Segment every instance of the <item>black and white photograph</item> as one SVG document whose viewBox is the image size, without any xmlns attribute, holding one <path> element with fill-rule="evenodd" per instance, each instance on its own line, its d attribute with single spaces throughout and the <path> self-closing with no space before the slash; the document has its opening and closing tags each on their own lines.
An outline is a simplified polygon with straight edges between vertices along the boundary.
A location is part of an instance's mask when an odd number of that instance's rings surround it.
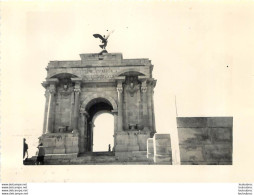
<svg viewBox="0 0 254 195">
<path fill-rule="evenodd" d="M 254 173 L 252 167 L 254 163 L 253 148 L 254 133 L 253 129 L 254 107 L 254 3 L 249 1 L 100 1 L 1 1 L 1 179 L 2 183 L 101 182 L 174 182 L 253 183 Z"/>
</svg>

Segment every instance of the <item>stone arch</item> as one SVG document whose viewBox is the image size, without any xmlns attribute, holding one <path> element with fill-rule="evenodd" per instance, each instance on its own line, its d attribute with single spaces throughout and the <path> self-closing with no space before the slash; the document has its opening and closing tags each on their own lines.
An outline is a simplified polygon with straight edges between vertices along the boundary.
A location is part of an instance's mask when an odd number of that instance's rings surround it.
<svg viewBox="0 0 254 195">
<path fill-rule="evenodd" d="M 94 122 L 98 115 L 102 114 L 103 113 L 109 113 L 113 115 L 112 110 L 113 110 L 117 109 L 117 105 L 114 99 L 111 97 L 104 94 L 105 95 L 99 94 L 100 95 L 93 94 L 95 95 L 88 96 L 83 102 L 81 106 L 82 109 L 86 110 L 87 114 L 88 114 L 86 126 L 87 142 L 86 151 L 93 151 L 93 135 L 94 129 L 93 131 L 94 126 Z M 116 117 L 114 115 L 114 132 L 116 131 L 115 126 L 116 121 Z"/>
<path fill-rule="evenodd" d="M 113 110 L 117 110 L 117 104 L 115 100 L 111 97 L 107 95 L 93 94 L 95 95 L 89 96 L 82 102 L 81 108 L 82 108 L 86 109 L 88 104 L 94 99 L 101 98 L 106 100 L 110 103 L 113 108 Z"/>
<path fill-rule="evenodd" d="M 59 79 L 64 78 L 76 78 L 79 76 L 69 73 L 66 72 L 62 73 L 58 73 L 51 76 L 50 78 L 61 78 Z"/>
<path fill-rule="evenodd" d="M 94 124 L 95 119 L 100 115 L 106 113 L 111 114 L 112 116 L 112 112 L 105 110 L 101 111 L 100 111 L 96 113 L 93 117 L 92 121 Z"/>
<path fill-rule="evenodd" d="M 117 76 L 124 76 L 135 75 L 136 74 L 138 76 L 149 76 L 143 71 L 138 70 L 138 71 L 134 68 L 130 68 L 132 69 L 122 71 L 120 72 L 119 73 Z"/>
</svg>

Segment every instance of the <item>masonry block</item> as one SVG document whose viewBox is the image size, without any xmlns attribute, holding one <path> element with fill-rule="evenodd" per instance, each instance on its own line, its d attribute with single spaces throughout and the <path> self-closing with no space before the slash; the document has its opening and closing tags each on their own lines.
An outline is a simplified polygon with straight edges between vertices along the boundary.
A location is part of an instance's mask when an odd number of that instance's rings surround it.
<svg viewBox="0 0 254 195">
<path fill-rule="evenodd" d="M 66 152 L 65 148 L 54 148 L 52 153 L 55 154 L 65 154 Z"/>
<path fill-rule="evenodd" d="M 79 152 L 78 143 L 78 135 L 77 135 L 70 133 L 53 133 L 49 134 L 45 134 L 41 137 L 41 141 L 43 144 L 45 151 L 46 155 L 55 154 L 62 154 L 73 153 L 77 153 Z"/>
<path fill-rule="evenodd" d="M 154 161 L 155 163 L 166 164 L 172 164 L 172 156 L 171 143 L 170 134 L 157 134 L 157 132 L 154 136 L 153 140 L 154 144 Z"/>
</svg>

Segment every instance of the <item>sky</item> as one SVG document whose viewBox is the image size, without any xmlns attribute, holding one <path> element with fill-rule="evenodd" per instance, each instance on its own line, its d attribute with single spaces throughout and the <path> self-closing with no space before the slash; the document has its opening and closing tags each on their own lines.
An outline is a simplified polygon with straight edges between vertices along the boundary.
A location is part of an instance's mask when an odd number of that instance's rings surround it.
<svg viewBox="0 0 254 195">
<path fill-rule="evenodd" d="M 123 1 L 119 2 L 111 1 L 83 1 L 85 2 L 75 1 L 62 3 L 50 2 L 45 3 L 25 2 L 3 2 L 1 12 L 1 72 L 2 132 L 2 146 L 8 148 L 8 155 L 17 154 L 16 147 L 9 148 L 8 143 L 17 143 L 19 148 L 23 145 L 20 137 L 41 135 L 45 100 L 44 89 L 41 84 L 46 78 L 46 66 L 50 60 L 80 60 L 79 53 L 99 53 L 98 39 L 93 38 L 91 34 L 98 33 L 103 34 L 110 30 L 115 32 L 110 36 L 107 48 L 108 52 L 116 53 L 121 52 L 124 59 L 141 58 L 149 58 L 154 66 L 153 76 L 157 81 L 154 94 L 156 129 L 158 133 L 172 133 L 172 140 L 176 134 L 176 106 L 178 117 L 213 116 L 234 116 L 234 151 L 238 154 L 235 160 L 248 165 L 247 156 L 251 149 L 244 150 L 241 148 L 248 148 L 254 137 L 252 125 L 254 105 L 254 72 L 253 67 L 254 35 L 254 20 L 253 3 L 241 3 L 237 1 L 211 2 L 179 2 L 171 1 L 165 2 L 143 1 Z"/>
</svg>

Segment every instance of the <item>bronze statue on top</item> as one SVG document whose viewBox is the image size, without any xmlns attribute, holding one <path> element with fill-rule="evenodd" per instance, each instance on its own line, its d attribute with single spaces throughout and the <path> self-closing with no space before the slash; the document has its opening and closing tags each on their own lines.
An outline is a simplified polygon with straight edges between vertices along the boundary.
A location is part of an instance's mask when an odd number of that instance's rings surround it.
<svg viewBox="0 0 254 195">
<path fill-rule="evenodd" d="M 99 38 L 103 44 L 102 45 L 98 45 L 103 49 L 103 51 L 107 52 L 106 49 L 107 44 L 108 40 L 108 39 L 110 35 L 111 34 L 115 31 L 114 30 L 110 32 L 109 32 L 107 36 L 103 35 L 103 36 L 99 34 L 94 34 L 92 35 L 96 38 Z"/>
</svg>

